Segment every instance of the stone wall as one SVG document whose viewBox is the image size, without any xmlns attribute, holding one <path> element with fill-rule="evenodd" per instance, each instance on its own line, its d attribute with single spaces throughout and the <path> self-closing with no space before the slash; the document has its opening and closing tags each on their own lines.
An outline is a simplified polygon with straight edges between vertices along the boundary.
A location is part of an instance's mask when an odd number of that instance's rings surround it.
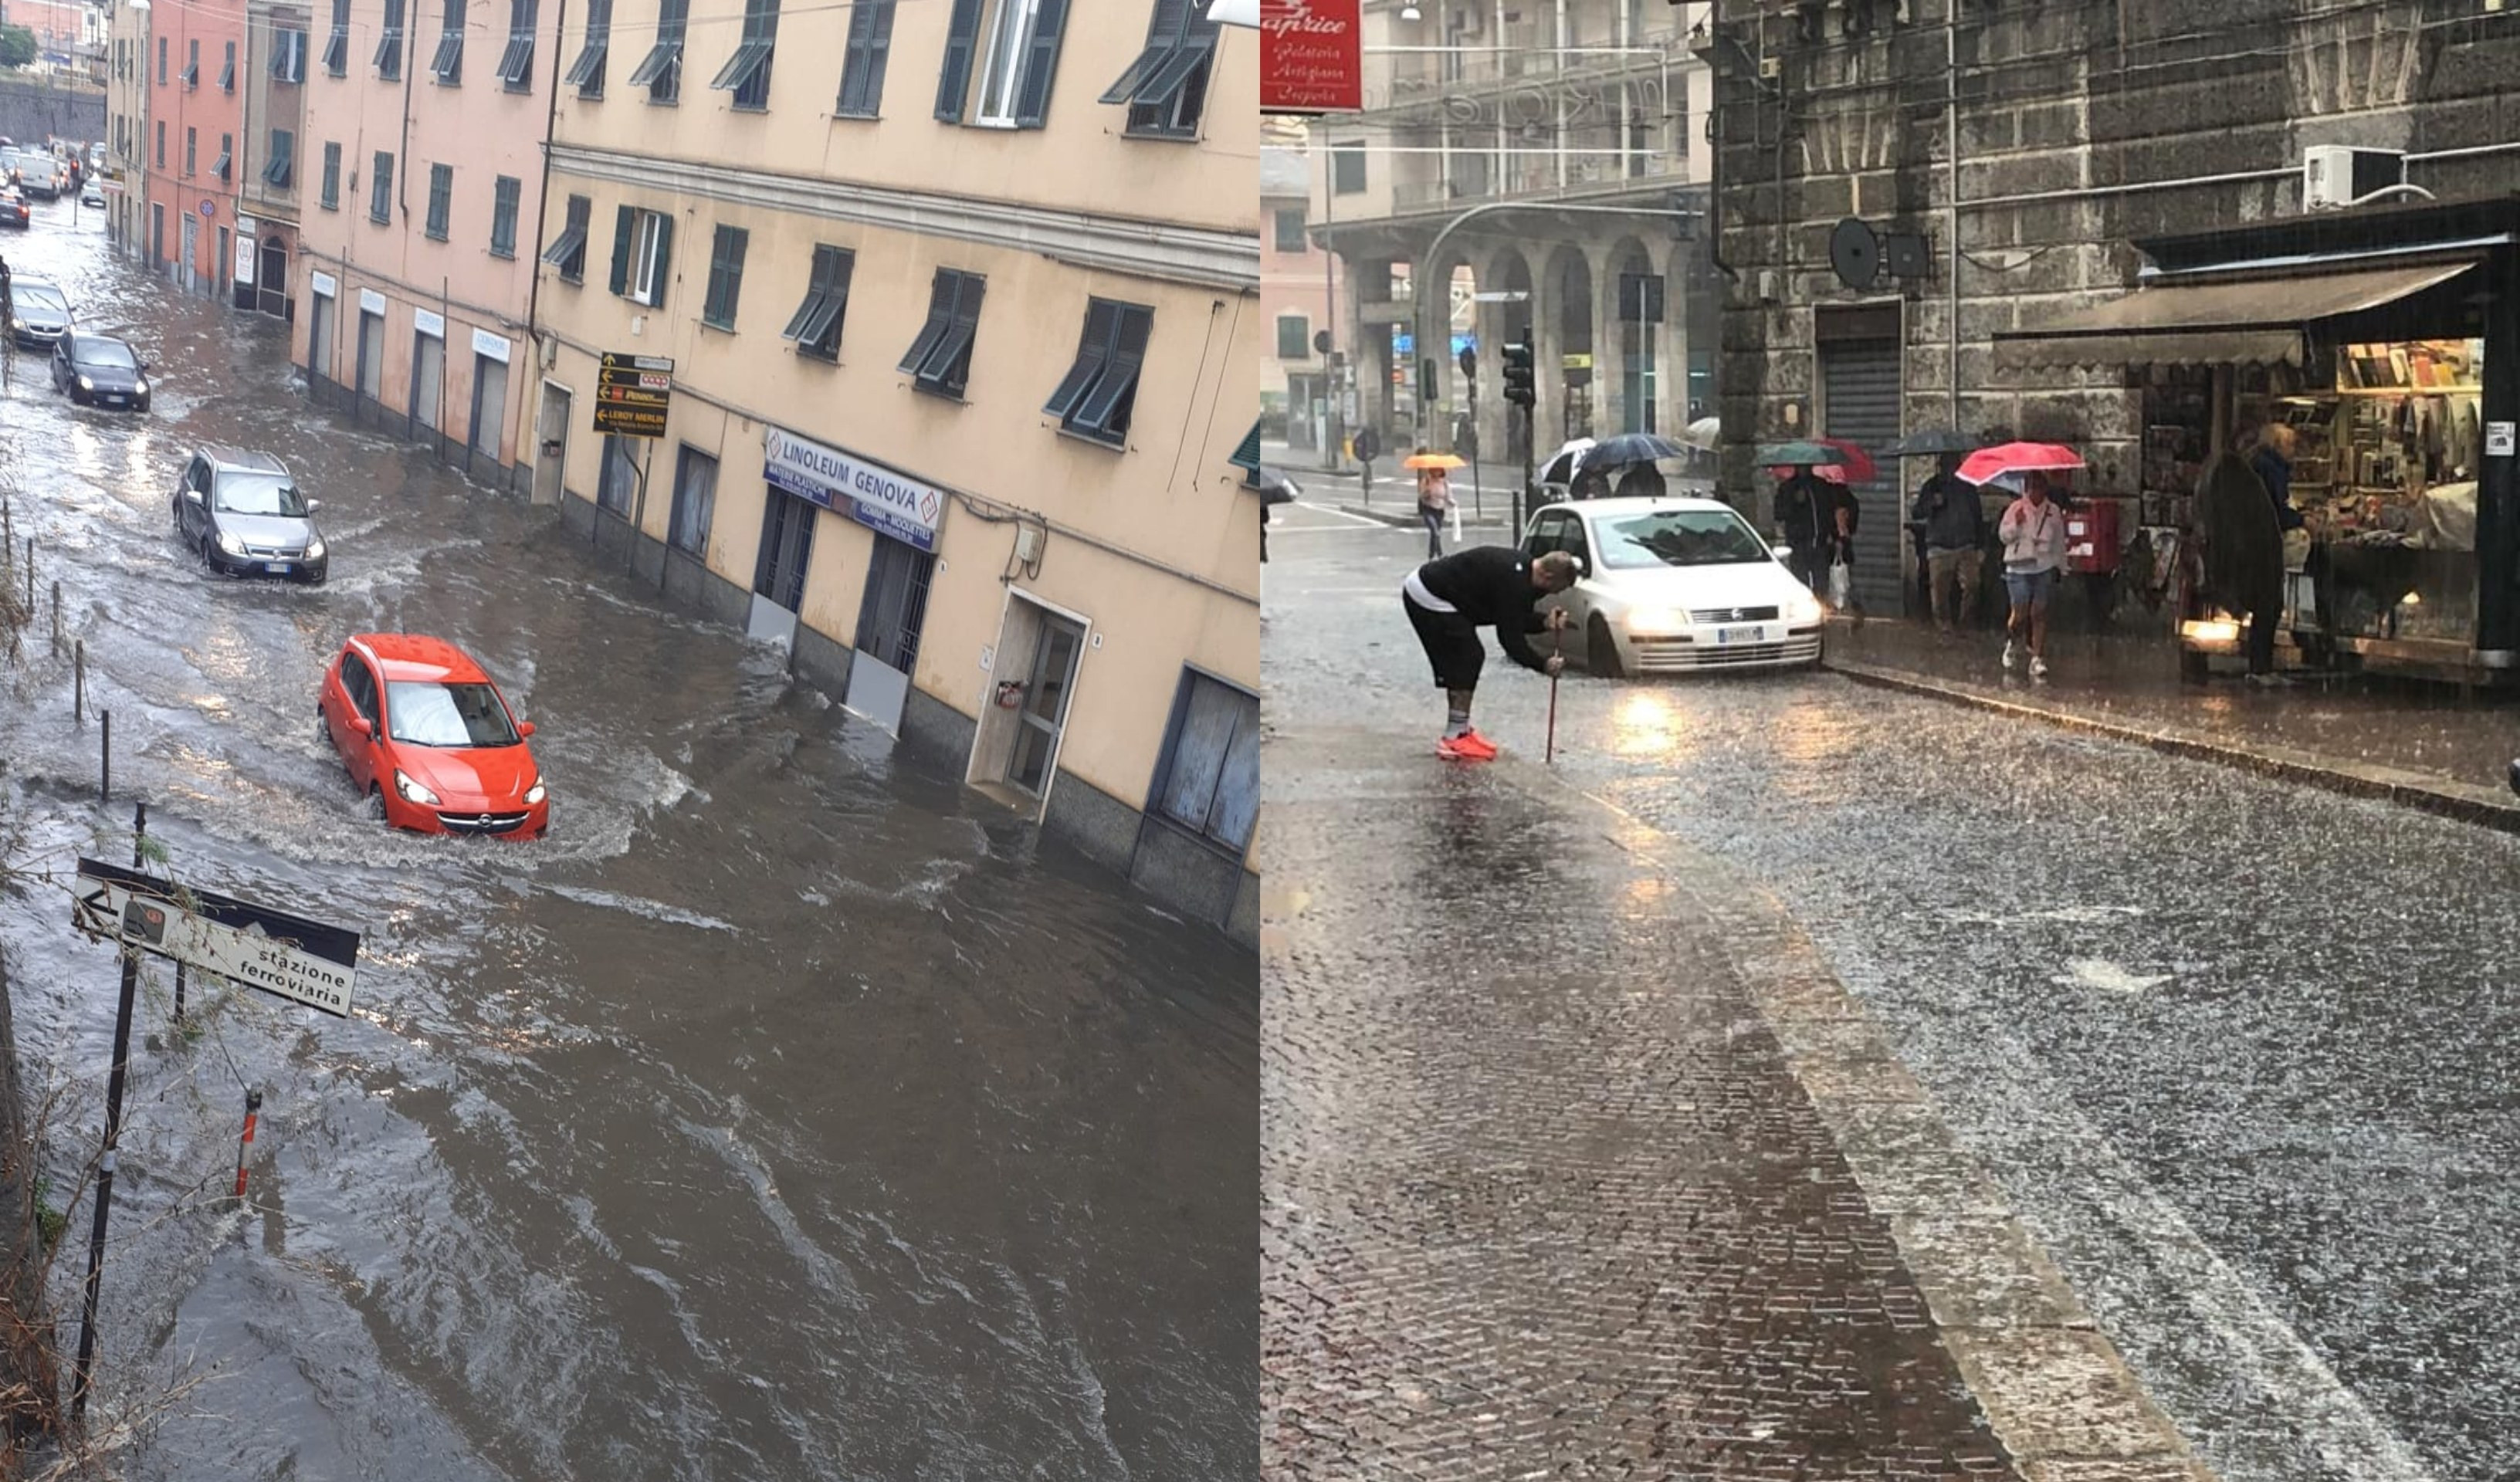
<svg viewBox="0 0 2520 1482">
<path fill-rule="evenodd" d="M 1721 258 L 1731 268 L 1717 379 L 1727 440 L 1726 488 L 1751 488 L 1751 443 L 1812 426 L 1818 306 L 1895 301 L 1904 315 L 1906 423 L 2073 441 L 2092 463 L 2091 489 L 2134 493 L 2141 402 L 2119 369 L 2052 368 L 2007 375 L 1993 367 L 1990 335 L 2123 293 L 2139 262 L 2133 240 L 2248 226 L 2300 213 L 2302 151 L 2313 144 L 2353 144 L 2424 154 L 2520 144 L 2507 100 L 2520 90 L 2520 14 L 2436 0 L 2399 0 L 2308 16 L 2288 0 L 1829 0 L 1824 7 L 1719 0 L 1716 50 Z M 1931 275 L 1860 292 L 1842 286 L 1828 264 L 1828 232 L 1845 215 L 1927 237 Z M 2520 149 L 2410 161 L 2408 178 L 2446 202 L 2508 195 Z M 1957 95 L 1958 261 L 1954 294 L 1950 101 Z M 1849 6 L 1876 21 L 1864 34 L 1845 34 Z M 1822 37 L 1803 39 L 1800 14 L 1821 12 Z"/>
<path fill-rule="evenodd" d="M 46 86 L 38 80 L 0 75 L 0 136 L 23 143 L 40 143 L 53 136 L 87 143 L 107 138 L 106 93 L 100 88 L 73 89 L 66 86 Z"/>
</svg>

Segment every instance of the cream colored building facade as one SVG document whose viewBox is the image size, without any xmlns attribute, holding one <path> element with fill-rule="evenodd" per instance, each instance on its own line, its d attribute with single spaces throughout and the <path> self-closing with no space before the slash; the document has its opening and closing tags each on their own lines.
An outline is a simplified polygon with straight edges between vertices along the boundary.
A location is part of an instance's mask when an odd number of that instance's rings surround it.
<svg viewBox="0 0 2520 1482">
<path fill-rule="evenodd" d="M 150 5 L 144 0 L 107 0 L 108 38 L 107 96 L 108 199 L 107 215 L 109 238 L 117 250 L 134 255 L 142 252 L 145 204 L 143 178 L 149 145 Z"/>
<path fill-rule="evenodd" d="M 567 525 L 658 584 L 773 643 L 855 711 L 1192 914 L 1255 937 L 1259 502 L 1231 462 L 1258 409 L 1257 32 L 1210 26 L 1186 0 L 944 0 L 775 10 L 761 0 L 619 0 L 571 15 L 545 206 L 534 496 L 562 502 Z M 594 432 L 603 354 L 671 392 L 660 438 L 611 438 Z"/>
<path fill-rule="evenodd" d="M 309 0 L 303 110 L 292 169 L 298 223 L 291 270 L 292 352 L 320 402 L 348 412 L 360 423 L 428 444 L 478 479 L 502 487 L 520 482 L 532 451 L 527 418 L 534 373 L 530 331 L 543 187 L 542 154 L 558 73 L 561 0 Z"/>
</svg>

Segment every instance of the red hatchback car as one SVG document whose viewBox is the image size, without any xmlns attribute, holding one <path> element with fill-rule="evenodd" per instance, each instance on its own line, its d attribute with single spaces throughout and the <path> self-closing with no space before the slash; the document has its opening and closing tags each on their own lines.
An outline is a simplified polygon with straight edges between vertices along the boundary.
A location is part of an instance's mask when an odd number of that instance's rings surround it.
<svg viewBox="0 0 2520 1482">
<path fill-rule="evenodd" d="M 355 786 L 369 798 L 372 812 L 394 827 L 428 832 L 541 838 L 549 827 L 549 795 L 525 741 L 536 728 L 516 718 L 488 675 L 461 651 L 435 638 L 393 634 L 351 636 L 326 673 L 319 701 L 319 731 L 341 757 Z"/>
</svg>

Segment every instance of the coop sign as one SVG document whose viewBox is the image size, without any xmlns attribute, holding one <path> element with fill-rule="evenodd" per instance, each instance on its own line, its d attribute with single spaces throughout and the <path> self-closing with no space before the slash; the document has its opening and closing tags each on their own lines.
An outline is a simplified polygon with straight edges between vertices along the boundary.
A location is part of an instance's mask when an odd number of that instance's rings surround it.
<svg viewBox="0 0 2520 1482">
<path fill-rule="evenodd" d="M 765 478 L 769 485 L 836 513 L 848 514 L 871 528 L 925 552 L 933 552 L 945 498 L 942 491 L 859 457 L 771 427 L 765 429 Z"/>
<path fill-rule="evenodd" d="M 123 944 L 338 1015 L 347 1015 L 355 983 L 359 933 L 202 890 L 178 890 L 172 881 L 82 857 L 77 864 L 72 924 L 87 935 Z"/>
</svg>

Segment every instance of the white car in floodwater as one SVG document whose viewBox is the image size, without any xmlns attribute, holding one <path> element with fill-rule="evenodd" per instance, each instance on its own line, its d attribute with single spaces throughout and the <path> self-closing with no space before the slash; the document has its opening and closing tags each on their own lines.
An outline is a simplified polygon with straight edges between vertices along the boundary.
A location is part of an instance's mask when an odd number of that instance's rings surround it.
<svg viewBox="0 0 2520 1482">
<path fill-rule="evenodd" d="M 1563 606 L 1570 614 L 1567 657 L 1599 677 L 1723 669 L 1818 666 L 1825 618 L 1821 605 L 1756 530 L 1728 505 L 1711 499 L 1619 498 L 1559 503 L 1542 507 L 1529 520 L 1522 548 L 1528 556 L 1562 550 L 1580 559 L 1584 572 L 1573 589 L 1541 599 L 1541 609 Z"/>
</svg>

